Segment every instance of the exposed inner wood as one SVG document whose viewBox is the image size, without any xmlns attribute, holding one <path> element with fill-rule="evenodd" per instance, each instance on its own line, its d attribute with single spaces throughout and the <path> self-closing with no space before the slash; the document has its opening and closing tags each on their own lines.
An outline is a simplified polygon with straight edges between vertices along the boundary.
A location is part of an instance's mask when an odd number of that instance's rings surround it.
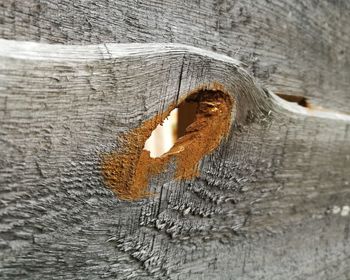
<svg viewBox="0 0 350 280">
<path fill-rule="evenodd" d="M 178 122 L 179 117 L 178 112 L 178 108 L 174 108 L 170 113 L 163 122 L 157 126 L 155 130 L 153 130 L 151 135 L 145 143 L 144 149 L 150 151 L 150 156 L 153 158 L 160 157 L 171 149 L 178 138 L 180 137 L 177 132 L 178 128 Z"/>
<path fill-rule="evenodd" d="M 201 158 L 212 151 L 217 147 L 224 136 L 228 133 L 231 122 L 231 116 L 233 101 L 232 97 L 223 91 L 218 89 L 200 89 L 188 95 L 183 102 L 190 103 L 196 107 L 196 111 L 193 122 L 187 126 L 183 136 L 178 139 L 170 150 L 162 156 L 157 158 L 152 158 L 148 150 L 143 149 L 145 142 L 159 123 L 163 122 L 174 106 L 170 106 L 170 108 L 164 112 L 143 123 L 124 137 L 125 148 L 121 151 L 114 151 L 109 154 L 103 155 L 102 162 L 102 171 L 106 184 L 120 199 L 127 200 L 136 200 L 152 195 L 147 189 L 149 178 L 165 170 L 170 160 L 175 158 L 176 164 L 175 179 L 189 179 L 198 175 L 198 164 Z"/>
</svg>

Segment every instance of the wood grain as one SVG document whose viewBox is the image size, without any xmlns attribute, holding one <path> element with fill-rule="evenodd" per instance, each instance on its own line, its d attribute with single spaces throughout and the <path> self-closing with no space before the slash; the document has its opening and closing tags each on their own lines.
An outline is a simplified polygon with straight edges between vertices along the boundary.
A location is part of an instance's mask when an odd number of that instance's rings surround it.
<svg viewBox="0 0 350 280">
<path fill-rule="evenodd" d="M 350 203 L 350 134 L 350 117 L 344 114 L 311 110 L 282 100 L 257 82 L 239 61 L 212 52 L 177 44 L 109 44 L 73 46 L 0 40 L 0 275 L 2 279 L 298 279 L 348 279 L 350 250 L 349 240 L 350 218 L 346 210 Z M 166 109 L 170 104 L 197 87 L 215 82 L 220 83 L 235 99 L 234 121 L 228 139 L 202 160 L 199 177 L 191 180 L 171 181 L 171 169 L 152 180 L 149 188 L 158 195 L 136 202 L 122 202 L 104 186 L 100 168 L 100 153 L 119 148 L 121 135 Z"/>
<path fill-rule="evenodd" d="M 28 0 L 24 1 L 8 0 L 0 0 L 0 38 L 19 40 L 69 44 L 128 43 L 180 43 L 218 52 L 237 59 L 247 64 L 250 72 L 268 88 L 276 93 L 298 95 L 310 98 L 314 104 L 340 111 L 349 113 L 350 59 L 348 48 L 350 44 L 350 2 L 346 0 L 314 0 L 310 1 L 294 0 L 197 0 L 193 1 L 183 0 L 162 1 L 158 0 L 54 0 Z"/>
</svg>

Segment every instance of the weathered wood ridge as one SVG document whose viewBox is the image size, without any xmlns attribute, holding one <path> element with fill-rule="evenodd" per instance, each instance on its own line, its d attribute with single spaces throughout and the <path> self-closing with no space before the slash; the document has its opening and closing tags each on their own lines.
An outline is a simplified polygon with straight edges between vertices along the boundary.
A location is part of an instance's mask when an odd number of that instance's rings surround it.
<svg viewBox="0 0 350 280">
<path fill-rule="evenodd" d="M 349 90 L 350 84 L 350 54 L 348 50 L 350 43 L 350 2 L 346 0 L 239 0 L 174 0 L 170 1 L 150 0 L 55 0 L 28 0 L 24 1 L 8 0 L 0 0 L 0 37 L 6 39 L 68 44 L 131 43 L 180 43 L 222 53 L 246 63 L 250 72 L 274 92 L 306 96 L 311 98 L 315 104 L 333 108 L 345 112 L 350 112 L 349 106 L 350 100 Z"/>
<path fill-rule="evenodd" d="M 55 2 L 30 0 L 21 2 L 0 0 L 0 142 L 0 279 L 346 279 L 350 278 L 350 116 L 332 111 L 349 112 L 350 54 L 346 49 L 350 40 L 350 7 L 347 1 L 269 1 L 169 1 L 59 1 Z M 174 162 L 162 173 L 152 178 L 148 188 L 155 196 L 131 202 L 122 201 L 105 185 L 101 170 L 101 155 L 123 148 L 122 136 L 162 112 L 197 88 L 219 84 L 233 97 L 232 124 L 228 135 L 216 150 L 202 159 L 199 177 L 186 180 L 173 180 Z M 333 110 L 329 111 L 306 108 L 279 98 L 272 92 L 312 97 L 311 102 Z"/>
</svg>

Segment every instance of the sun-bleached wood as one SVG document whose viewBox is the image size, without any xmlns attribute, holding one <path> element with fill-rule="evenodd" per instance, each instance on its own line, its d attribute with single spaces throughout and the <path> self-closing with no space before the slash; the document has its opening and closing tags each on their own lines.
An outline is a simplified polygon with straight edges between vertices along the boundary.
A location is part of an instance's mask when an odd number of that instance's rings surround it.
<svg viewBox="0 0 350 280">
<path fill-rule="evenodd" d="M 350 171 L 350 116 L 338 113 L 312 110 L 284 101 L 260 85 L 237 60 L 205 50 L 176 44 L 107 44 L 80 46 L 53 45 L 15 41 L 0 40 L 0 275 L 2 279 L 297 279 L 347 279 L 349 275 L 350 244 L 349 239 Z M 135 202 L 122 202 L 104 185 L 100 170 L 100 154 L 120 147 L 120 136 L 158 113 L 196 87 L 214 82 L 222 84 L 235 98 L 234 121 L 229 136 L 216 151 L 201 160 L 200 177 L 186 181 L 170 181 L 172 169 L 151 180 L 150 189 L 158 195 Z"/>
</svg>

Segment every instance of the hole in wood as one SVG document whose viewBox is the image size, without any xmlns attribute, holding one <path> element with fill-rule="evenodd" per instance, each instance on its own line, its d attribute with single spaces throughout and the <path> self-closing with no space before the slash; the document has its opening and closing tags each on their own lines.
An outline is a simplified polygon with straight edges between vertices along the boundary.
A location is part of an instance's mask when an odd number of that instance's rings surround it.
<svg viewBox="0 0 350 280">
<path fill-rule="evenodd" d="M 140 199 L 152 195 L 147 189 L 150 178 L 166 170 L 170 162 L 174 162 L 176 167 L 174 179 L 189 179 L 199 175 L 198 164 L 204 155 L 211 153 L 220 143 L 222 139 L 226 136 L 230 129 L 232 120 L 231 115 L 233 103 L 233 99 L 224 89 L 221 85 L 215 83 L 198 89 L 189 94 L 178 106 L 171 105 L 167 111 L 152 118 L 122 137 L 124 148 L 104 155 L 102 157 L 102 172 L 107 186 L 121 199 L 130 201 Z M 158 157 L 153 158 L 148 150 L 144 149 L 146 141 L 159 124 L 163 123 L 170 113 L 176 106 L 179 115 L 177 132 L 178 138 L 170 149 Z M 188 109 L 191 113 L 189 115 L 185 113 Z M 184 119 L 180 116 L 186 116 Z"/>
<path fill-rule="evenodd" d="M 150 152 L 150 158 L 156 158 L 161 156 L 170 150 L 178 139 L 185 135 L 186 129 L 189 125 L 195 121 L 196 114 L 198 107 L 197 102 L 189 102 L 185 99 L 178 107 L 172 110 L 167 118 L 160 124 L 156 128 L 152 133 L 150 137 L 146 141 L 144 149 Z"/>
<path fill-rule="evenodd" d="M 293 95 L 281 94 L 277 94 L 279 97 L 289 102 L 297 103 L 299 105 L 308 108 L 312 107 L 311 106 L 307 98 L 306 98 L 302 96 Z"/>
<path fill-rule="evenodd" d="M 156 158 L 161 156 L 170 150 L 173 146 L 178 137 L 177 133 L 178 119 L 178 110 L 179 109 L 175 108 L 164 121 L 164 122 L 158 125 L 155 130 L 153 130 L 151 135 L 145 143 L 144 149 L 150 152 L 150 158 Z"/>
</svg>

